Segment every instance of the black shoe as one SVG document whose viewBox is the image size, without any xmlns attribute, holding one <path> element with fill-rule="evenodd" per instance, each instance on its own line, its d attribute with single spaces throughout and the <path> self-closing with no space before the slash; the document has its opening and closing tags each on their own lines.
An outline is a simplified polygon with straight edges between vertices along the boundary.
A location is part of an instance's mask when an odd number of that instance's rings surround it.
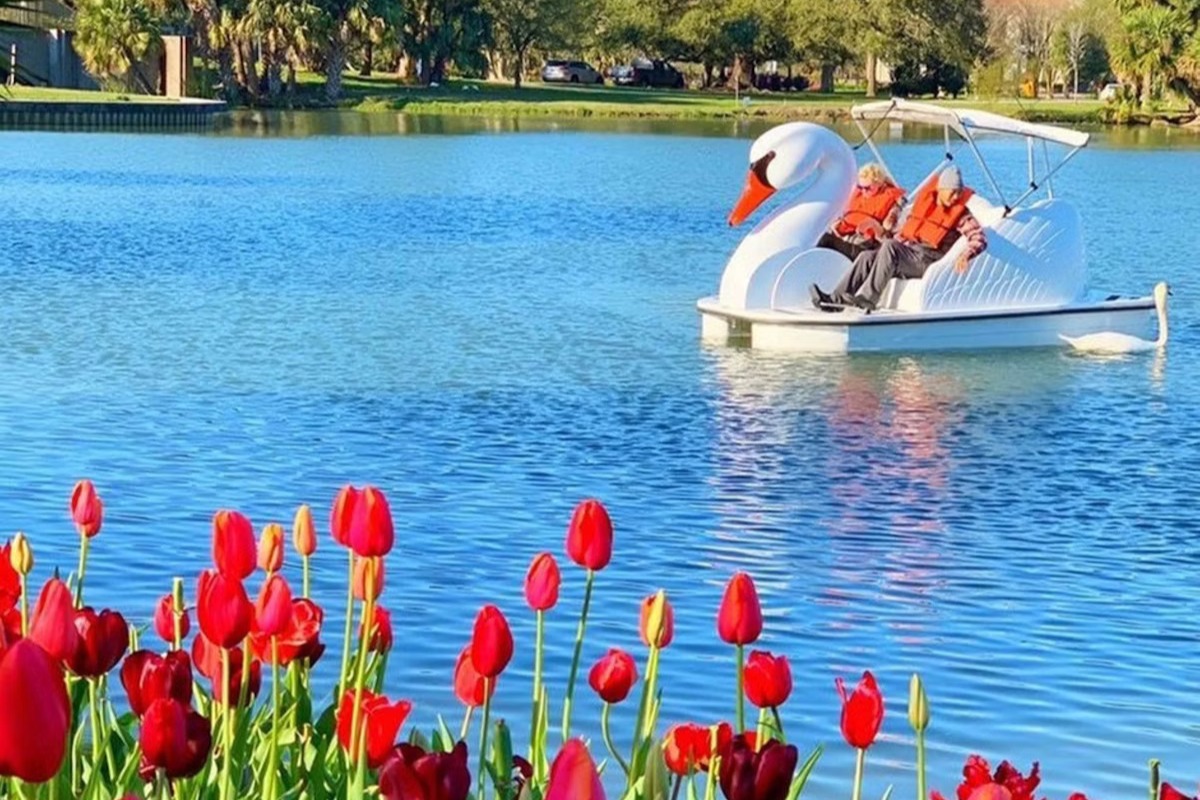
<svg viewBox="0 0 1200 800">
<path fill-rule="evenodd" d="M 809 289 L 811 301 L 814 308 L 821 308 L 833 304 L 833 300 L 830 295 L 823 292 L 817 284 L 811 284 Z"/>
<path fill-rule="evenodd" d="M 872 312 L 876 309 L 876 303 L 866 298 L 856 294 L 849 297 L 851 304 L 861 309 L 868 314 Z"/>
</svg>

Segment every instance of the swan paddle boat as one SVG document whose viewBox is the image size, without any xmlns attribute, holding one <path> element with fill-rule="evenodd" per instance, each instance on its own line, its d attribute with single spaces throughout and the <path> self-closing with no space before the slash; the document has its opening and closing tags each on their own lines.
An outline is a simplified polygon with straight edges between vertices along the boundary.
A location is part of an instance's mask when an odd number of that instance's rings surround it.
<svg viewBox="0 0 1200 800">
<path fill-rule="evenodd" d="M 1054 196 L 1052 176 L 1088 144 L 1089 134 L 1060 127 L 1030 123 L 995 114 L 896 99 L 855 106 L 850 113 L 874 159 L 888 169 L 872 138 L 881 125 L 912 123 L 941 127 L 944 157 L 920 183 L 941 172 L 964 148 L 974 155 L 985 181 L 967 203 L 985 230 L 989 247 L 960 275 L 953 265 L 967 242 L 960 240 L 919 279 L 892 279 L 872 313 L 851 307 L 835 314 L 813 308 L 808 286 L 834 287 L 852 263 L 840 252 L 813 246 L 846 207 L 858 174 L 854 149 L 834 131 L 817 124 L 796 121 L 772 128 L 752 143 L 748 181 L 736 208 L 753 210 L 777 192 L 795 189 L 796 199 L 767 216 L 746 235 L 726 264 L 717 295 L 697 301 L 705 342 L 746 344 L 762 349 L 835 352 L 1053 346 L 1101 332 L 1147 340 L 1157 314 L 1154 297 L 1089 291 L 1081 219 L 1073 204 Z M 1029 177 L 1025 191 L 1009 201 L 979 150 L 978 139 L 992 136 L 1025 138 Z M 1051 164 L 1051 146 L 1061 156 Z M 899 182 L 915 194 L 916 184 Z"/>
</svg>

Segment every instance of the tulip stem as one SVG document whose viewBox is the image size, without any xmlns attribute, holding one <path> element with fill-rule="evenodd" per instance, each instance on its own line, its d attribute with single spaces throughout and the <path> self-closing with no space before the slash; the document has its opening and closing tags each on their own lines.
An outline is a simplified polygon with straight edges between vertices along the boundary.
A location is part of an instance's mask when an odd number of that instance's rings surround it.
<svg viewBox="0 0 1200 800">
<path fill-rule="evenodd" d="M 29 610 L 27 584 L 27 576 L 24 574 L 20 574 L 20 582 L 21 596 L 20 600 L 22 636 L 27 637 L 29 633 Z"/>
<path fill-rule="evenodd" d="M 918 800 L 923 800 L 927 797 L 926 788 L 926 758 L 925 735 L 924 730 L 918 730 L 916 734 L 917 764 L 917 794 Z"/>
<path fill-rule="evenodd" d="M 278 637 L 272 635 L 271 640 L 272 672 L 272 711 L 273 717 L 267 780 L 267 797 L 272 800 L 278 796 L 278 743 L 280 727 L 280 683 Z M 245 681 L 247 676 L 242 676 Z"/>
<path fill-rule="evenodd" d="M 652 715 L 648 710 L 653 695 L 656 681 L 660 648 L 651 644 L 640 702 L 636 726 L 634 732 L 631 754 L 631 760 L 636 766 L 638 762 L 638 754 L 644 739 L 653 736 L 653 724 Z"/>
<path fill-rule="evenodd" d="M 82 607 L 82 597 L 90 538 L 81 534 L 80 556 L 77 577 L 75 604 L 77 608 Z"/>
<path fill-rule="evenodd" d="M 741 643 L 736 646 L 736 693 L 737 698 L 736 707 L 736 716 L 737 730 L 740 734 L 745 732 L 744 689 L 744 647 Z"/>
<path fill-rule="evenodd" d="M 230 691 L 231 671 L 231 654 L 229 649 L 222 647 L 222 686 L 224 726 L 223 725 L 224 745 L 220 796 L 225 800 L 232 800 L 231 769 L 235 713 Z"/>
<path fill-rule="evenodd" d="M 480 753 L 478 773 L 478 800 L 485 800 L 485 779 L 487 759 L 487 748 L 490 720 L 491 686 L 492 679 L 484 677 L 484 699 L 482 727 L 480 737 Z"/>
<path fill-rule="evenodd" d="M 582 609 L 577 629 L 572 664 L 570 669 L 564 705 L 564 711 L 562 725 L 562 738 L 564 745 L 570 736 L 570 722 L 574 689 L 579 665 L 594 581 L 595 571 L 588 568 Z"/>
<path fill-rule="evenodd" d="M 176 577 L 174 580 L 172 596 L 172 605 L 174 649 L 178 650 L 182 649 L 182 624 L 185 613 L 183 601 L 183 578 Z"/>
<path fill-rule="evenodd" d="M 683 780 L 683 775 L 676 775 L 675 782 L 671 795 L 671 800 L 677 800 L 681 791 Z"/>
<path fill-rule="evenodd" d="M 605 701 L 603 707 L 601 725 L 603 737 L 604 741 L 609 752 L 621 768 L 625 775 L 629 776 L 629 766 L 623 759 L 613 744 L 610 731 L 609 721 L 612 704 Z"/>
<path fill-rule="evenodd" d="M 466 712 L 460 729 L 460 741 L 465 741 L 469 733 L 469 732 L 475 706 L 467 706 Z"/>
<path fill-rule="evenodd" d="M 768 737 L 769 728 L 768 717 L 768 709 L 764 707 L 759 709 L 759 713 L 755 731 L 756 738 L 754 752 L 760 752 Z"/>
<path fill-rule="evenodd" d="M 865 762 L 865 756 L 866 750 L 858 747 L 856 756 L 855 777 L 853 791 L 852 800 L 861 800 L 862 787 Z"/>
<path fill-rule="evenodd" d="M 1160 761 L 1157 759 L 1150 759 L 1149 764 L 1150 775 L 1149 782 L 1149 800 L 1159 800 L 1160 792 Z"/>
<path fill-rule="evenodd" d="M 89 713 L 92 731 L 92 771 L 100 769 L 100 728 L 97 697 L 97 679 L 88 678 L 89 706 Z"/>
<path fill-rule="evenodd" d="M 307 554 L 302 557 L 302 595 L 305 599 L 310 597 L 310 558 Z"/>
<path fill-rule="evenodd" d="M 338 694 L 339 700 L 345 693 L 347 685 L 349 664 L 351 636 L 351 629 L 354 617 L 354 599 L 353 594 L 354 572 L 354 552 L 347 548 L 348 560 L 348 575 L 346 617 L 341 666 L 338 685 Z"/>
<path fill-rule="evenodd" d="M 536 764 L 536 757 L 535 752 L 540 715 L 539 705 L 542 695 L 541 687 L 542 681 L 544 639 L 544 611 L 539 609 L 536 613 L 535 658 L 532 703 L 530 746 L 530 764 Z"/>
<path fill-rule="evenodd" d="M 778 708 L 773 706 L 771 709 L 775 725 L 776 738 L 780 741 L 781 744 L 786 744 L 786 740 L 782 720 Z"/>
<path fill-rule="evenodd" d="M 354 684 L 354 703 L 352 717 L 350 757 L 351 768 L 358 762 L 360 746 L 365 737 L 365 732 L 360 730 L 362 706 L 362 692 L 365 679 L 367 657 L 369 650 L 369 645 L 374 629 L 374 602 L 375 558 L 369 558 L 364 565 L 364 596 L 358 659 Z"/>
</svg>

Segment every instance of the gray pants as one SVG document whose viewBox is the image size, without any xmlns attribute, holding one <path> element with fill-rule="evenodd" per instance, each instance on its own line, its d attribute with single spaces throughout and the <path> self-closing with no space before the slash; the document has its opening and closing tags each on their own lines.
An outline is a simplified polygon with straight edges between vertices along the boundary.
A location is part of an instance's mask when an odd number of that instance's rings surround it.
<svg viewBox="0 0 1200 800">
<path fill-rule="evenodd" d="M 940 257 L 941 253 L 918 244 L 903 243 L 893 238 L 884 240 L 878 249 L 860 253 L 854 260 L 850 269 L 835 289 L 833 297 L 857 295 L 873 303 L 877 303 L 891 278 L 898 277 L 909 279 L 922 277 L 928 266 Z"/>
</svg>

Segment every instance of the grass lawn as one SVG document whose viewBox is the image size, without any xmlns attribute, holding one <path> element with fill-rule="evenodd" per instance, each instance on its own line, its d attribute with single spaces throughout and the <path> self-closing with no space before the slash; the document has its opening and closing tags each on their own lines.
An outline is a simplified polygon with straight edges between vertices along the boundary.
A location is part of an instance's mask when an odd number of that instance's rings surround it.
<svg viewBox="0 0 1200 800">
<path fill-rule="evenodd" d="M 173 102 L 164 97 L 147 95 L 104 92 L 96 91 L 24 86 L 0 87 L 0 101 L 79 102 Z"/>
<path fill-rule="evenodd" d="M 534 82 L 517 89 L 508 84 L 463 80 L 432 88 L 404 85 L 391 76 L 378 75 L 368 78 L 346 76 L 342 105 L 365 111 L 401 110 L 410 113 L 641 117 L 660 118 L 703 118 L 752 117 L 768 119 L 807 119 L 834 120 L 846 117 L 850 106 L 867 100 L 862 92 L 840 90 L 831 95 L 808 92 L 771 94 L 755 93 L 737 98 L 727 91 L 682 91 L 663 89 L 553 85 Z M 1036 121 L 1055 121 L 1067 123 L 1097 123 L 1104 104 L 1097 99 L 1065 100 L 1031 100 L 964 98 L 935 102 L 951 106 L 973 107 Z M 323 77 L 304 73 L 299 78 L 301 96 L 307 104 L 318 104 L 323 97 Z"/>
</svg>

